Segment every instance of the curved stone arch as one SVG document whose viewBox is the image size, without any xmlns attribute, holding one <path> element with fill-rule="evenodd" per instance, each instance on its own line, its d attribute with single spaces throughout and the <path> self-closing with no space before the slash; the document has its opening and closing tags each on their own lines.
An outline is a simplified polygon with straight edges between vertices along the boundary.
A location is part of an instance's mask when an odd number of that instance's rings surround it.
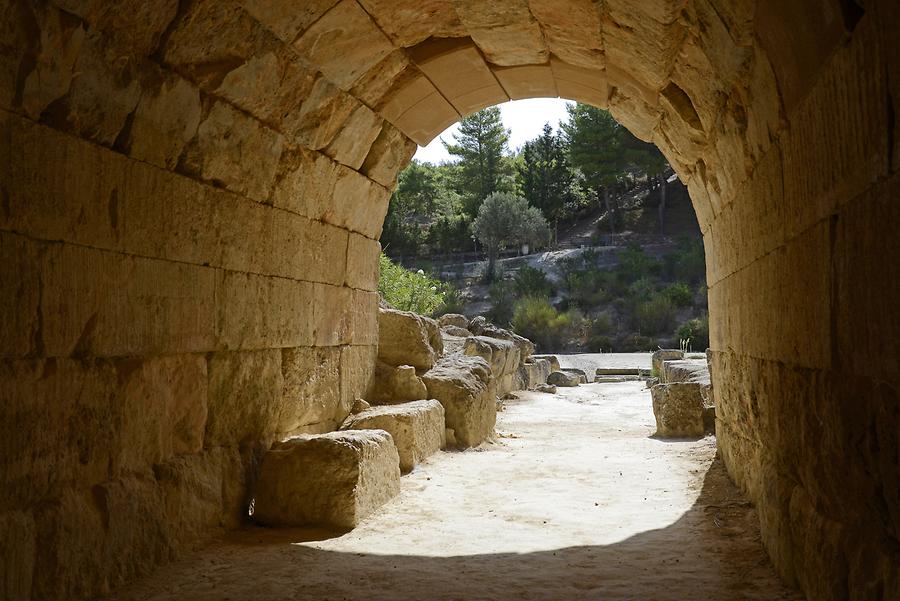
<svg viewBox="0 0 900 601">
<path fill-rule="evenodd" d="M 508 97 L 562 96 L 605 107 L 638 137 L 657 143 L 686 182 L 705 237 L 710 302 L 713 379 L 719 403 L 718 445 L 731 474 L 759 506 L 765 544 L 780 572 L 814 599 L 848 599 L 848 589 L 878 591 L 885 600 L 899 597 L 895 543 L 900 536 L 900 489 L 897 485 L 898 278 L 884 276 L 896 254 L 900 187 L 900 54 L 896 37 L 900 16 L 895 0 L 603 0 L 189 0 L 9 1 L 0 47 L 0 306 L 9 309 L 0 331 L 4 455 L 0 521 L 14 534 L 0 559 L 12 557 L 16 586 L 41 598 L 90 597 L 146 568 L 146 554 L 166 558 L 219 526 L 237 523 L 254 450 L 288 433 L 332 429 L 366 385 L 374 364 L 378 240 L 391 188 L 416 147 L 465 114 Z M 114 525 L 137 524 L 120 537 Z"/>
</svg>

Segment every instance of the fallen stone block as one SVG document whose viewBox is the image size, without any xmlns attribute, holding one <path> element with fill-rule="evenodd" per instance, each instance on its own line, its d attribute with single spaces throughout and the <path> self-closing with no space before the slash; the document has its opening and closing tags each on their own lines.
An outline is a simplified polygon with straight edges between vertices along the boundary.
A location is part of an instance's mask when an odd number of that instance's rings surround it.
<svg viewBox="0 0 900 601">
<path fill-rule="evenodd" d="M 382 430 L 350 430 L 317 435 L 302 435 L 276 444 L 263 456 L 256 488 L 254 518 L 261 524 L 276 526 L 323 525 L 351 529 L 400 492 L 399 454 L 390 434 Z"/>
<path fill-rule="evenodd" d="M 649 370 L 637 368 L 597 368 L 595 372 L 595 376 L 639 376 L 648 374 Z"/>
<path fill-rule="evenodd" d="M 551 372 L 550 361 L 545 359 L 536 359 L 532 357 L 522 365 L 524 387 L 529 390 L 534 389 L 538 386 L 546 383 L 548 377 Z"/>
<path fill-rule="evenodd" d="M 433 347 L 441 338 L 439 329 L 435 321 L 410 312 L 379 308 L 378 315 L 379 340 L 378 351 L 378 360 L 390 366 L 411 365 L 417 369 L 427 370 L 433 366 L 441 350 Z"/>
<path fill-rule="evenodd" d="M 451 313 L 440 316 L 437 320 L 440 327 L 443 328 L 450 326 L 462 329 L 467 329 L 469 321 L 464 315 Z"/>
<path fill-rule="evenodd" d="M 561 367 L 558 358 L 554 355 L 542 354 L 540 355 L 532 355 L 532 358 L 537 359 L 541 359 L 548 360 L 550 363 L 551 372 L 557 371 L 561 371 Z"/>
<path fill-rule="evenodd" d="M 371 386 L 366 399 L 374 404 L 391 403 L 397 403 L 418 400 L 427 399 L 427 391 L 425 385 L 417 375 L 414 367 L 407 365 L 403 365 L 395 367 L 379 362 L 376 367 Z"/>
<path fill-rule="evenodd" d="M 703 414 L 704 410 L 700 390 L 702 385 L 697 383 L 668 383 L 655 385 L 651 390 L 653 410 L 657 425 L 656 436 L 666 438 L 675 438 L 698 437 L 703 436 L 705 431 Z"/>
<path fill-rule="evenodd" d="M 562 372 L 578 375 L 580 383 L 587 383 L 590 381 L 585 371 L 581 369 L 577 368 L 563 368 L 559 371 L 564 371 Z"/>
<path fill-rule="evenodd" d="M 705 359 L 694 359 L 690 360 L 668 360 L 663 362 L 662 369 L 660 376 L 661 381 L 665 383 L 690 382 L 694 382 L 706 384 L 710 384 L 710 378 L 708 365 Z"/>
<path fill-rule="evenodd" d="M 511 341 L 483 336 L 475 336 L 466 339 L 463 349 L 464 354 L 470 356 L 479 356 L 485 359 L 491 367 L 492 374 L 496 379 L 513 373 L 517 370 L 520 359 L 519 348 Z"/>
<path fill-rule="evenodd" d="M 653 372 L 657 377 L 661 377 L 664 361 L 679 360 L 684 357 L 684 352 L 677 349 L 661 349 L 654 352 L 651 359 L 651 364 Z"/>
<path fill-rule="evenodd" d="M 458 446 L 465 447 L 476 446 L 491 436 L 496 420 L 496 384 L 492 377 L 489 365 L 483 358 L 460 355 L 452 355 L 441 359 L 433 368 L 422 376 L 430 397 L 438 400 L 444 406 L 446 427 L 454 431 L 454 437 Z"/>
<path fill-rule="evenodd" d="M 383 430 L 391 434 L 398 453 L 401 472 L 407 473 L 423 460 L 444 447 L 446 442 L 444 409 L 440 402 L 432 399 L 372 408 L 350 417 L 343 423 L 342 430 Z"/>
<path fill-rule="evenodd" d="M 441 326 L 441 330 L 444 335 L 467 338 L 473 335 L 469 330 L 459 327 L 452 325 Z"/>
<path fill-rule="evenodd" d="M 534 389 L 538 392 L 553 394 L 557 393 L 557 386 L 550 384 L 540 384 Z"/>
<path fill-rule="evenodd" d="M 568 387 L 574 387 L 579 385 L 581 381 L 581 378 L 579 374 L 570 373 L 562 371 L 554 371 L 548 376 L 547 383 L 557 386 Z"/>
</svg>

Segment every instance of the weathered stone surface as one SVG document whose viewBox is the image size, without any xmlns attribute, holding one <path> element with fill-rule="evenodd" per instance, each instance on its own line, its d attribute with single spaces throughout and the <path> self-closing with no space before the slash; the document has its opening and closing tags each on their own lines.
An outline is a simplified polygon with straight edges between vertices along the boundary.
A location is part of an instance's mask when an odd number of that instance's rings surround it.
<svg viewBox="0 0 900 601">
<path fill-rule="evenodd" d="M 532 355 L 532 359 L 544 359 L 549 361 L 550 363 L 551 372 L 556 371 L 561 371 L 560 364 L 558 358 L 554 355 Z"/>
<path fill-rule="evenodd" d="M 255 200 L 265 201 L 268 197 L 274 181 L 283 144 L 283 136 L 221 102 L 215 102 L 199 126 L 195 139 L 190 143 L 182 160 L 182 165 L 185 170 L 205 180 L 219 184 Z"/>
<path fill-rule="evenodd" d="M 526 389 L 532 390 L 545 383 L 551 372 L 551 364 L 550 360 L 531 357 L 524 363 L 522 367 L 525 373 L 524 380 Z"/>
<path fill-rule="evenodd" d="M 341 347 L 341 371 L 340 382 L 342 403 L 346 406 L 352 405 L 356 399 L 364 397 L 371 385 L 376 363 L 377 351 L 377 346 L 361 344 Z"/>
<path fill-rule="evenodd" d="M 653 373 L 662 379 L 663 377 L 663 363 L 666 361 L 683 359 L 684 355 L 683 351 L 675 349 L 661 349 L 653 352 L 651 360 Z"/>
<path fill-rule="evenodd" d="M 367 395 L 367 399 L 373 403 L 394 403 L 426 399 L 428 394 L 425 386 L 421 379 L 416 374 L 416 369 L 408 364 L 395 367 L 386 364 L 379 361 L 376 366 L 371 388 Z"/>
<path fill-rule="evenodd" d="M 360 171 L 371 179 L 388 188 L 393 189 L 396 184 L 397 175 L 400 170 L 407 165 L 417 149 L 417 145 L 390 123 L 384 122 L 380 132 L 372 145 Z"/>
<path fill-rule="evenodd" d="M 580 383 L 588 383 L 589 381 L 587 373 L 583 370 L 579 368 L 562 368 L 561 371 L 569 374 L 578 376 Z"/>
<path fill-rule="evenodd" d="M 31 596 L 36 545 L 35 527 L 33 519 L 30 515 L 20 511 L 15 511 L 0 514 L 0 593 L 10 601 L 30 601 Z"/>
<path fill-rule="evenodd" d="M 406 473 L 410 471 L 419 463 L 445 446 L 445 432 L 444 409 L 440 402 L 433 400 L 419 400 L 411 402 L 374 408 L 363 411 L 348 418 L 341 429 L 358 430 L 384 430 L 390 434 L 397 448 L 401 472 Z"/>
<path fill-rule="evenodd" d="M 520 359 L 518 349 L 512 342 L 483 336 L 477 336 L 466 339 L 463 351 L 466 356 L 479 356 L 485 359 L 491 367 L 492 374 L 496 379 L 510 374 L 518 369 Z"/>
<path fill-rule="evenodd" d="M 281 368 L 283 380 L 281 403 L 283 419 L 282 431 L 290 433 L 304 427 L 315 425 L 324 429 L 333 428 L 342 421 L 351 408 L 341 396 L 340 383 L 340 361 L 341 349 L 337 347 L 300 347 L 282 350 Z"/>
<path fill-rule="evenodd" d="M 464 36 L 464 30 L 452 2 L 445 0 L 361 0 L 362 5 L 397 46 L 402 47 L 412 46 L 430 37 L 445 38 Z"/>
<path fill-rule="evenodd" d="M 694 437 L 702 436 L 704 432 L 703 403 L 700 394 L 700 385 L 693 383 L 671 383 L 655 385 L 651 390 L 653 410 L 657 425 L 656 436 L 667 438 Z"/>
<path fill-rule="evenodd" d="M 661 381 L 665 383 L 692 382 L 709 385 L 710 381 L 708 363 L 704 360 L 667 360 L 663 362 L 663 366 L 660 376 Z"/>
<path fill-rule="evenodd" d="M 555 386 L 570 387 L 574 387 L 579 385 L 581 381 L 581 378 L 579 374 L 568 373 L 563 371 L 552 371 L 547 378 L 547 383 Z"/>
<path fill-rule="evenodd" d="M 454 326 L 463 329 L 468 329 L 469 321 L 464 315 L 448 313 L 437 318 L 437 322 L 442 329 L 446 326 Z"/>
<path fill-rule="evenodd" d="M 476 446 L 491 436 L 496 420 L 496 391 L 487 362 L 483 358 L 455 355 L 442 358 L 434 367 L 423 375 L 422 379 L 427 388 L 429 397 L 436 399 L 444 406 L 446 426 L 454 431 L 454 436 L 458 445 L 465 447 Z"/>
<path fill-rule="evenodd" d="M 336 0 L 240 0 L 241 4 L 249 14 L 268 27 L 285 43 L 291 43 L 313 23 L 339 1 Z"/>
<path fill-rule="evenodd" d="M 392 366 L 405 365 L 411 365 L 417 369 L 428 370 L 433 366 L 438 355 L 431 343 L 432 339 L 431 334 L 424 318 L 413 313 L 391 309 L 379 309 L 378 314 L 379 346 L 378 357 L 380 361 Z"/>
<path fill-rule="evenodd" d="M 350 115 L 337 135 L 323 152 L 337 161 L 354 169 L 360 170 L 372 146 L 382 129 L 383 121 L 379 116 L 366 106 L 360 104 Z"/>
<path fill-rule="evenodd" d="M 472 334 L 469 330 L 459 327 L 452 325 L 441 326 L 442 333 L 449 336 L 456 337 L 467 338 L 472 336 Z"/>
<path fill-rule="evenodd" d="M 557 386 L 550 384 L 540 384 L 534 389 L 538 392 L 546 393 L 551 394 L 557 394 Z"/>
<path fill-rule="evenodd" d="M 195 135 L 201 118 L 201 106 L 199 92 L 192 84 L 181 78 L 160 76 L 160 80 L 146 86 L 135 110 L 124 144 L 128 149 L 130 156 L 168 169 L 174 168 L 184 147 Z"/>
<path fill-rule="evenodd" d="M 399 455 L 390 434 L 382 430 L 350 430 L 313 436 L 299 436 L 274 445 L 264 456 L 255 490 L 255 519 L 263 524 L 277 526 L 320 525 L 351 529 L 400 492 Z"/>
</svg>

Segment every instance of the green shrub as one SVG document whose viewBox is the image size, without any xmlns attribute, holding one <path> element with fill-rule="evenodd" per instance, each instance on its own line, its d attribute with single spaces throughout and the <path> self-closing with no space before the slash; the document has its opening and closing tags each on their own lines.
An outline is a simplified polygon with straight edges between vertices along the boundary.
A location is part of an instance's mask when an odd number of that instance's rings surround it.
<svg viewBox="0 0 900 601">
<path fill-rule="evenodd" d="M 442 304 L 447 286 L 438 280 L 428 276 L 421 270 L 414 272 L 392 262 L 387 256 L 382 253 L 379 259 L 379 276 L 378 291 L 384 300 L 397 309 L 415 312 L 424 315 L 430 315 Z"/>
<path fill-rule="evenodd" d="M 611 352 L 615 344 L 610 336 L 614 329 L 610 315 L 607 313 L 601 313 L 589 322 L 585 346 L 588 351 L 593 352 Z"/>
<path fill-rule="evenodd" d="M 672 253 L 666 256 L 664 260 L 667 272 L 676 279 L 693 284 L 703 281 L 705 277 L 705 261 L 704 248 L 702 239 L 685 237 L 679 240 L 677 249 Z"/>
<path fill-rule="evenodd" d="M 487 317 L 494 323 L 501 326 L 506 326 L 512 318 L 514 306 L 516 298 L 515 291 L 515 285 L 513 281 L 500 275 L 490 286 L 488 293 L 489 300 L 491 301 L 492 307 L 488 312 Z"/>
<path fill-rule="evenodd" d="M 656 291 L 656 284 L 648 277 L 642 277 L 635 281 L 629 285 L 627 295 L 632 303 L 640 303 L 648 301 Z"/>
<path fill-rule="evenodd" d="M 443 300 L 440 306 L 435 312 L 436 315 L 443 315 L 449 313 L 462 313 L 465 307 L 465 303 L 458 289 L 446 282 Z"/>
<path fill-rule="evenodd" d="M 671 331 L 675 314 L 675 310 L 671 300 L 662 294 L 657 294 L 649 300 L 636 306 L 633 316 L 634 326 L 642 335 L 653 335 Z"/>
<path fill-rule="evenodd" d="M 607 287 L 609 277 L 607 273 L 595 267 L 575 270 L 567 272 L 564 280 L 571 302 L 580 307 L 585 309 L 597 306 L 609 299 L 609 293 Z"/>
<path fill-rule="evenodd" d="M 694 300 L 694 294 L 689 285 L 683 282 L 676 282 L 667 287 L 663 292 L 676 307 L 687 307 L 692 305 Z"/>
<path fill-rule="evenodd" d="M 691 319 L 677 328 L 676 335 L 679 340 L 687 340 L 688 347 L 692 349 L 703 350 L 709 347 L 709 327 L 708 314 L 704 314 L 699 318 Z"/>
<path fill-rule="evenodd" d="M 656 345 L 656 341 L 649 337 L 638 334 L 631 334 L 618 340 L 616 347 L 617 352 L 646 352 L 654 349 Z"/>
<path fill-rule="evenodd" d="M 516 273 L 514 279 L 514 285 L 517 296 L 521 297 L 530 296 L 551 297 L 553 293 L 553 288 L 544 271 L 540 269 L 532 267 L 528 265 L 524 265 Z"/>
<path fill-rule="evenodd" d="M 575 321 L 573 313 L 559 313 L 546 298 L 526 297 L 516 302 L 511 324 L 515 332 L 533 341 L 542 352 L 554 351 L 562 348 L 565 342 L 572 335 Z"/>
<path fill-rule="evenodd" d="M 658 274 L 660 265 L 656 260 L 646 254 L 642 247 L 635 245 L 631 245 L 622 251 L 618 255 L 619 262 L 616 268 L 617 274 L 621 282 L 630 283 L 648 275 Z"/>
</svg>

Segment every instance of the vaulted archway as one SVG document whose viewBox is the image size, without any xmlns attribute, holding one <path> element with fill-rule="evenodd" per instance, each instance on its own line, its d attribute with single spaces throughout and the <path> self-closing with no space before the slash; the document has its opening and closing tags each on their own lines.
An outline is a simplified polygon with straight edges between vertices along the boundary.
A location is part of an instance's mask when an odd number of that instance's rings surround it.
<svg viewBox="0 0 900 601">
<path fill-rule="evenodd" d="M 636 135 L 657 144 L 689 187 L 706 246 L 714 381 L 720 406 L 718 441 L 730 474 L 759 506 L 765 544 L 778 570 L 815 599 L 892 598 L 900 588 L 896 543 L 900 537 L 900 410 L 896 307 L 900 292 L 889 258 L 898 251 L 900 140 L 897 130 L 900 8 L 888 1 L 552 0 L 209 0 L 109 3 L 98 0 L 9 1 L 3 9 L 0 99 L 0 215 L 3 466 L 0 518 L 5 530 L 6 583 L 21 597 L 90 597 L 239 519 L 255 455 L 269 442 L 288 433 L 332 430 L 367 384 L 374 365 L 378 237 L 395 177 L 416 149 L 462 116 L 511 97 L 562 96 L 606 108 Z"/>
</svg>

